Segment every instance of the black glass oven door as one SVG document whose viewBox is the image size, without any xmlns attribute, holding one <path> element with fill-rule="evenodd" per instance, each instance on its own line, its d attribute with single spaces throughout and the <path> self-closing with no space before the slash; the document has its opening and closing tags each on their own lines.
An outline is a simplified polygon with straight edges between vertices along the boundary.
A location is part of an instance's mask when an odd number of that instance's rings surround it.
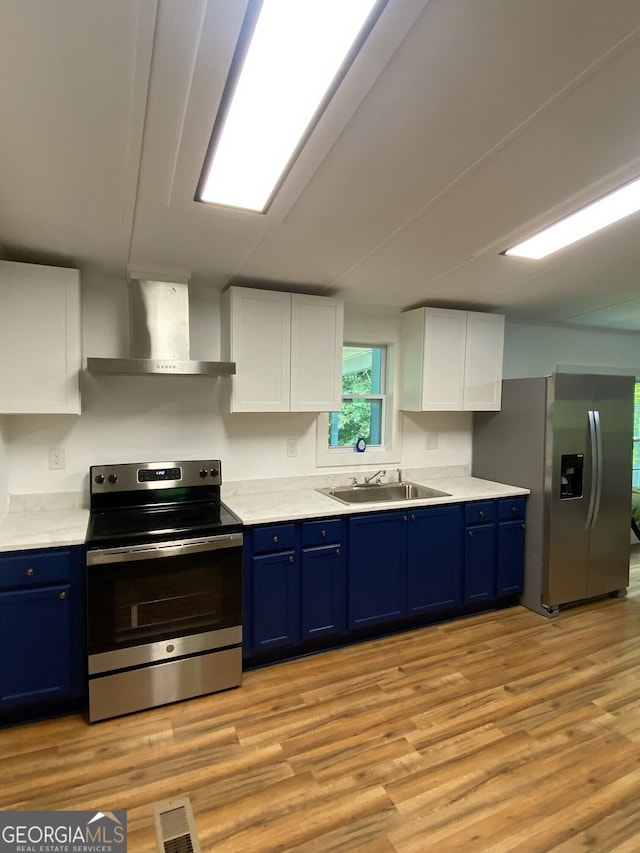
<svg viewBox="0 0 640 853">
<path fill-rule="evenodd" d="M 227 547 L 201 550 L 192 546 L 158 549 L 147 553 L 133 552 L 130 556 L 119 554 L 116 562 L 109 562 L 106 553 L 93 565 L 89 552 L 87 572 L 88 646 L 89 656 L 181 637 L 234 627 L 241 624 L 241 600 L 242 548 L 240 543 Z"/>
</svg>

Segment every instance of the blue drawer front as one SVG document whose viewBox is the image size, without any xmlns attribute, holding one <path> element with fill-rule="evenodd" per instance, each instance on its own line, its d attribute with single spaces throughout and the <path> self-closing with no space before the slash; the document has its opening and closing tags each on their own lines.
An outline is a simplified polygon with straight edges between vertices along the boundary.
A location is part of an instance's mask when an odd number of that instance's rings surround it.
<svg viewBox="0 0 640 853">
<path fill-rule="evenodd" d="M 498 516 L 499 520 L 515 519 L 524 518 L 525 514 L 526 500 L 524 497 L 514 497 L 516 498 L 500 499 L 498 502 Z"/>
<path fill-rule="evenodd" d="M 486 523 L 495 521 L 495 501 L 479 501 L 465 504 L 465 524 Z"/>
<path fill-rule="evenodd" d="M 66 550 L 59 551 L 37 552 L 30 551 L 10 556 L 0 557 L 0 589 L 10 589 L 18 587 L 25 587 L 45 585 L 55 583 L 69 581 L 71 569 L 70 551 Z"/>
<path fill-rule="evenodd" d="M 304 522 L 302 529 L 302 547 L 320 546 L 341 541 L 343 537 L 342 530 L 342 522 L 338 519 L 327 519 L 318 521 Z"/>
<path fill-rule="evenodd" d="M 291 549 L 295 547 L 295 524 L 282 524 L 253 529 L 253 550 L 257 553 L 263 553 L 279 551 Z"/>
</svg>

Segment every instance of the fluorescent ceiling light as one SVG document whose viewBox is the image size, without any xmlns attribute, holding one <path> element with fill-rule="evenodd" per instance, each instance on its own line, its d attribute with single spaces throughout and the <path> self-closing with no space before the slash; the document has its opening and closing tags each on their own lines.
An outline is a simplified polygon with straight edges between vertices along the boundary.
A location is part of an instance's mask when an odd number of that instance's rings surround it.
<svg viewBox="0 0 640 853">
<path fill-rule="evenodd" d="M 345 62 L 368 19 L 377 0 L 263 0 L 244 61 L 241 55 L 235 57 L 223 99 L 223 108 L 217 119 L 204 168 L 196 196 L 197 200 L 258 211 L 264 211 L 293 156 L 319 116 L 319 107 L 325 105 L 347 68 Z M 238 65 L 242 66 L 238 77 L 234 72 Z"/>
<path fill-rule="evenodd" d="M 639 178 L 581 209 L 519 244 L 505 251 L 505 255 L 528 258 L 538 260 L 583 238 L 640 210 L 640 178 Z"/>
</svg>

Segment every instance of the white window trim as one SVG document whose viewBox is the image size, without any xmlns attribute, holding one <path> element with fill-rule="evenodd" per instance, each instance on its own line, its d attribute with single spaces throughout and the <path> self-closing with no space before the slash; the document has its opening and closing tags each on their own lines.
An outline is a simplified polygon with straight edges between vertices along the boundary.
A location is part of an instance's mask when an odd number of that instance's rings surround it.
<svg viewBox="0 0 640 853">
<path fill-rule="evenodd" d="M 363 467 L 381 464 L 388 465 L 401 464 L 401 423 L 400 412 L 396 409 L 394 389 L 395 365 L 395 346 L 386 343 L 386 395 L 371 395 L 374 399 L 386 398 L 384 431 L 385 445 L 368 446 L 364 452 L 356 452 L 353 446 L 329 448 L 327 439 L 329 426 L 329 413 L 320 413 L 316 422 L 316 467 Z M 380 346 L 380 342 L 369 342 L 370 346 Z"/>
</svg>

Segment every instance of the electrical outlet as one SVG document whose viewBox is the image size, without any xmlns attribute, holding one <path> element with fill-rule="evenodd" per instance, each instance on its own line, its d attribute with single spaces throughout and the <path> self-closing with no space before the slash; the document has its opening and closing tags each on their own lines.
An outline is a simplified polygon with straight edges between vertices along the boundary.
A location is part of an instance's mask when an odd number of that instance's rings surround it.
<svg viewBox="0 0 640 853">
<path fill-rule="evenodd" d="M 50 447 L 48 453 L 48 462 L 50 470 L 60 470 L 65 468 L 65 452 L 63 447 Z"/>
<path fill-rule="evenodd" d="M 425 448 L 428 450 L 433 449 L 438 449 L 438 433 L 427 433 L 426 436 Z"/>
<path fill-rule="evenodd" d="M 297 439 L 287 439 L 287 457 L 297 457 Z"/>
</svg>

